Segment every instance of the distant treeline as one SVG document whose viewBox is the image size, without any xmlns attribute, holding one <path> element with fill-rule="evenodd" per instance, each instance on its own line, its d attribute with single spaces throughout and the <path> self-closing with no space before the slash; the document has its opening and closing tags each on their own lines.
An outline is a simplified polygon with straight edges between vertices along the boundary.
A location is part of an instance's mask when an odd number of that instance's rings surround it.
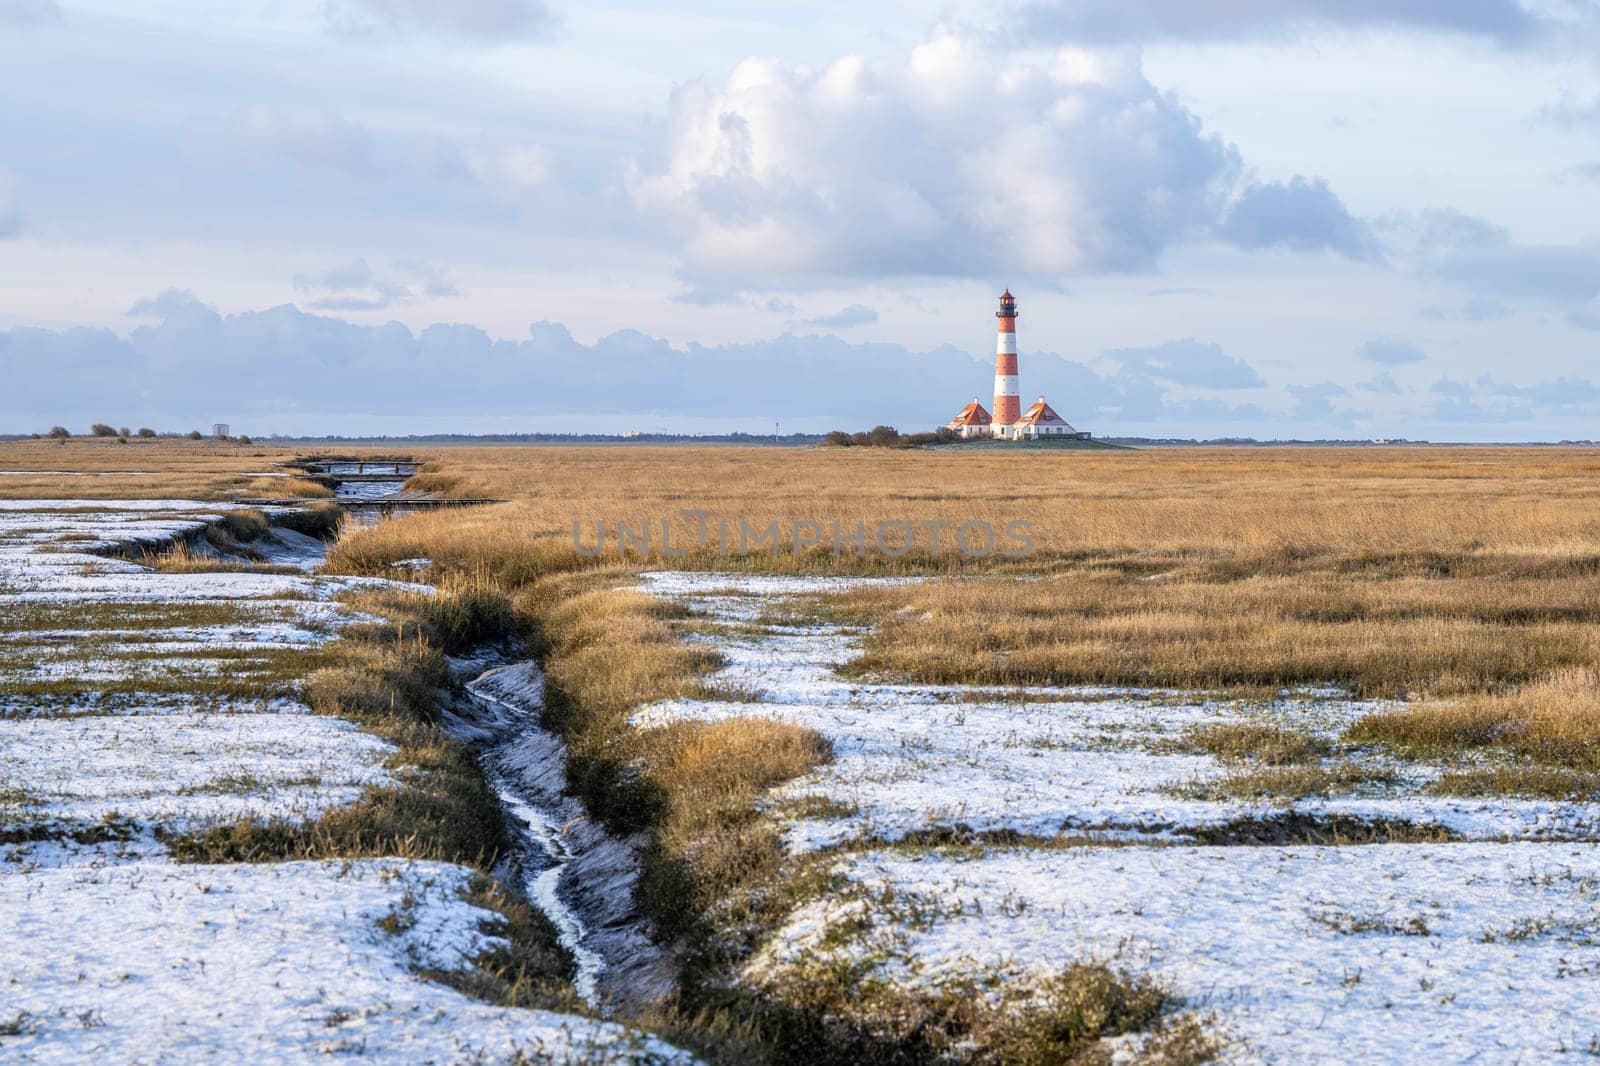
<svg viewBox="0 0 1600 1066">
<path fill-rule="evenodd" d="M 264 439 L 285 443 L 333 443 L 356 444 L 405 442 L 410 443 L 461 443 L 484 444 L 563 443 L 647 444 L 733 444 L 799 447 L 816 445 L 823 442 L 822 434 L 793 433 L 787 434 L 754 434 L 746 433 L 712 434 L 631 433 L 619 434 L 579 433 L 526 433 L 480 434 L 441 433 L 429 434 L 349 436 L 336 434 L 308 436 L 271 435 Z"/>
<path fill-rule="evenodd" d="M 136 431 L 126 426 L 118 427 L 105 423 L 93 423 L 85 437 L 116 439 L 125 444 L 131 438 L 148 439 L 183 439 L 196 440 L 207 439 L 199 430 L 192 430 L 186 433 L 170 432 L 159 432 L 149 427 L 140 427 Z M 45 433 L 35 432 L 26 435 L 0 436 L 0 440 L 47 439 L 63 441 L 73 438 L 75 434 L 66 426 L 54 425 Z M 245 434 L 212 439 L 220 439 L 245 444 L 252 444 L 251 438 Z"/>
<path fill-rule="evenodd" d="M 823 443 L 830 446 L 904 448 L 919 447 L 937 444 L 958 443 L 964 439 L 958 433 L 946 427 L 941 427 L 934 431 L 909 434 L 902 434 L 895 427 L 880 425 L 869 431 L 852 433 L 840 430 L 829 432 L 823 439 Z"/>
</svg>

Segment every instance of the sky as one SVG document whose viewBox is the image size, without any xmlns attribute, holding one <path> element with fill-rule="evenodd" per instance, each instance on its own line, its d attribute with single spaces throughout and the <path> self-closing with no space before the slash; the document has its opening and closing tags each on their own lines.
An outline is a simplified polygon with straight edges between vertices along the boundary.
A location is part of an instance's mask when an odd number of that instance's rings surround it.
<svg viewBox="0 0 1600 1066">
<path fill-rule="evenodd" d="M 181 430 L 223 421 L 246 433 L 819 431 L 886 424 L 926 430 L 992 390 L 995 297 L 1005 287 L 1018 295 L 1022 390 L 1098 436 L 1488 440 L 1600 439 L 1600 0 L 850 0 L 777 3 L 524 0 L 0 0 L 0 433 L 104 422 Z"/>
</svg>

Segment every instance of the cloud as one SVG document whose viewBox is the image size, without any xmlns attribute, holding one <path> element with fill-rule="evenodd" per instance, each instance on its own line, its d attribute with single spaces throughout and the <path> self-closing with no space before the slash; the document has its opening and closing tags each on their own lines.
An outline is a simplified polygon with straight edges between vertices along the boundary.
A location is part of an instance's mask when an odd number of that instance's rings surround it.
<svg viewBox="0 0 1600 1066">
<path fill-rule="evenodd" d="M 1022 33 L 1095 43 L 1131 43 L 1160 40 L 1223 40 L 1286 36 L 1319 27 L 1412 29 L 1483 37 L 1507 44 L 1523 43 L 1542 29 L 1542 21 L 1514 0 L 1232 0 L 1224 4 L 1202 4 L 1187 0 L 1033 0 L 1022 5 Z"/>
<path fill-rule="evenodd" d="M 538 38 L 547 35 L 560 25 L 560 19 L 547 4 L 537 0 L 325 0 L 323 11 L 329 26 L 340 34 L 367 35 L 380 32 L 421 35 L 439 33 L 489 40 Z"/>
<path fill-rule="evenodd" d="M 971 39 L 943 31 L 900 64 L 883 66 L 848 56 L 819 71 L 758 58 L 742 61 L 719 90 L 697 81 L 674 92 L 662 162 L 635 166 L 628 185 L 636 210 L 678 241 L 694 280 L 724 288 L 784 288 L 836 282 L 842 277 L 1040 277 L 1149 270 L 1166 248 L 1214 232 L 1242 169 L 1236 149 L 1202 130 L 1198 118 L 1145 79 L 1134 53 L 1063 51 L 1047 65 L 1021 65 Z"/>
<path fill-rule="evenodd" d="M 875 324 L 879 317 L 876 309 L 860 304 L 854 304 L 833 313 L 809 320 L 809 324 L 825 328 L 847 328 Z"/>
<path fill-rule="evenodd" d="M 1515 313 L 1508 305 L 1491 297 L 1478 295 L 1470 297 L 1457 307 L 1427 307 L 1421 313 L 1424 318 L 1439 321 L 1481 322 L 1505 318 Z"/>
<path fill-rule="evenodd" d="M 1569 176 L 1585 181 L 1600 182 L 1600 161 L 1570 166 L 1564 173 Z"/>
<path fill-rule="evenodd" d="M 1577 129 L 1600 128 L 1600 95 L 1588 100 L 1581 100 L 1569 92 L 1556 102 L 1543 107 L 1535 114 L 1537 119 L 1568 129 Z"/>
<path fill-rule="evenodd" d="M 1317 384 L 1303 386 L 1299 385 L 1287 385 L 1287 391 L 1296 399 L 1289 416 L 1295 421 L 1338 425 L 1350 424 L 1353 420 L 1352 413 L 1339 411 L 1331 402 L 1333 398 L 1350 396 L 1349 391 L 1336 383 L 1325 382 Z"/>
<path fill-rule="evenodd" d="M 381 278 L 362 257 L 348 263 L 334 266 L 314 275 L 298 274 L 293 279 L 294 290 L 310 298 L 306 306 L 314 310 L 333 311 L 377 311 L 415 302 L 414 286 L 420 286 L 424 294 L 431 298 L 447 298 L 461 295 L 459 290 L 444 273 L 418 260 L 410 259 L 396 261 L 393 266 L 400 278 Z"/>
<path fill-rule="evenodd" d="M 0 380 L 6 380 L 6 412 L 60 412 L 65 396 L 87 416 L 151 420 L 163 414 L 183 423 L 228 420 L 262 431 L 305 425 L 332 431 L 384 417 L 471 429 L 487 418 L 517 418 L 531 430 L 565 418 L 566 424 L 610 416 L 627 428 L 639 419 L 714 419 L 756 430 L 780 419 L 786 427 L 822 429 L 889 423 L 913 428 L 941 424 L 974 394 L 987 395 L 992 379 L 992 355 L 943 346 L 920 353 L 895 344 L 847 342 L 836 336 L 784 334 L 770 339 L 717 346 L 677 345 L 635 330 L 621 330 L 585 345 L 560 323 L 536 322 L 523 340 L 496 339 L 470 325 L 437 324 L 416 333 L 396 321 L 369 326 L 288 306 L 219 316 L 188 292 L 167 292 L 135 309 L 160 318 L 121 337 L 106 330 L 0 330 Z M 1134 425 L 1166 430 L 1261 423 L 1275 417 L 1259 405 L 1174 395 L 1153 373 L 1169 373 L 1155 357 L 1105 371 L 1049 353 L 1030 353 L 1021 370 L 1028 395 L 1044 393 L 1068 421 L 1097 432 Z"/>
<path fill-rule="evenodd" d="M 374 274 L 364 259 L 359 258 L 346 265 L 331 267 L 317 276 L 297 275 L 294 283 L 296 288 L 302 291 L 307 291 L 318 288 L 340 291 L 364 288 L 374 283 Z"/>
<path fill-rule="evenodd" d="M 53 0 L 0 0 L 0 26 L 9 26 L 23 28 L 31 28 L 61 22 L 62 12 L 60 6 Z"/>
<path fill-rule="evenodd" d="M 1433 266 L 1433 272 L 1440 278 L 1459 283 L 1484 294 L 1504 298 L 1520 298 L 1561 302 L 1582 302 L 1600 293 L 1600 245 L 1517 245 L 1508 243 L 1464 249 L 1446 257 Z"/>
<path fill-rule="evenodd" d="M 1504 227 L 1452 208 L 1430 208 L 1412 216 L 1399 217 L 1391 222 L 1392 228 L 1409 231 L 1416 254 L 1423 257 L 1436 257 L 1466 250 L 1505 246 L 1510 243 L 1510 232 Z"/>
<path fill-rule="evenodd" d="M 1499 381 L 1487 374 L 1469 383 L 1441 377 L 1429 389 L 1437 397 L 1427 413 L 1441 421 L 1468 423 L 1512 423 L 1538 419 L 1548 420 L 1558 418 L 1591 419 L 1600 415 L 1600 385 L 1589 379 L 1568 375 L 1521 385 Z"/>
<path fill-rule="evenodd" d="M 1323 178 L 1308 179 L 1298 174 L 1289 181 L 1249 185 L 1238 199 L 1220 228 L 1223 239 L 1248 250 L 1279 248 L 1304 252 L 1333 251 L 1357 260 L 1372 261 L 1380 258 L 1380 247 L 1367 225 L 1351 215 Z"/>
<path fill-rule="evenodd" d="M 1472 294 L 1459 313 L 1433 308 L 1424 312 L 1428 317 L 1479 320 L 1510 315 L 1509 301 L 1522 301 L 1566 311 L 1569 322 L 1585 327 L 1586 318 L 1600 294 L 1600 242 L 1535 245 L 1515 243 L 1504 229 L 1456 211 L 1431 211 L 1413 223 L 1403 223 L 1414 231 L 1417 265 L 1420 273 L 1461 286 Z"/>
<path fill-rule="evenodd" d="M 1372 378 L 1359 382 L 1355 386 L 1356 390 L 1376 394 L 1399 395 L 1403 391 L 1389 371 L 1385 370 L 1375 374 Z"/>
<path fill-rule="evenodd" d="M 1263 387 L 1266 383 L 1249 363 L 1226 354 L 1220 346 L 1191 339 L 1182 339 L 1151 347 L 1117 349 L 1106 352 L 1105 357 L 1128 370 L 1135 370 L 1153 379 L 1183 385 L 1225 390 Z"/>
<path fill-rule="evenodd" d="M 138 299 L 125 313 L 131 317 L 154 317 L 163 318 L 197 311 L 214 315 L 214 310 L 191 291 L 174 288 L 169 288 L 156 296 Z"/>
<path fill-rule="evenodd" d="M 1364 343 L 1360 350 L 1360 357 L 1366 361 L 1389 367 L 1418 363 L 1426 360 L 1426 354 L 1415 345 L 1391 337 L 1383 336 L 1371 339 Z"/>
<path fill-rule="evenodd" d="M 1428 389 L 1436 398 L 1424 412 L 1430 417 L 1445 423 L 1479 423 L 1484 424 L 1524 422 L 1535 418 L 1600 412 L 1600 405 L 1594 402 L 1600 395 L 1600 390 L 1591 383 L 1580 379 L 1566 378 L 1523 386 L 1500 383 L 1486 375 L 1473 382 L 1459 381 L 1447 377 L 1436 380 Z"/>
</svg>

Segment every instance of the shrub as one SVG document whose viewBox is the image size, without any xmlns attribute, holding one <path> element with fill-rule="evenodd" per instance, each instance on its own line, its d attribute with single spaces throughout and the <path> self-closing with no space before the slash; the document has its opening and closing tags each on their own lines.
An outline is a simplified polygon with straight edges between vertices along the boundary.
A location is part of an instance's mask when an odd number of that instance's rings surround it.
<svg viewBox="0 0 1600 1066">
<path fill-rule="evenodd" d="M 840 430 L 836 430 L 827 433 L 824 439 L 825 444 L 833 446 L 847 447 L 852 445 L 852 439 L 850 433 Z"/>
<path fill-rule="evenodd" d="M 192 440 L 199 440 L 203 439 L 203 436 L 199 430 L 191 430 L 186 436 L 187 439 Z"/>
<path fill-rule="evenodd" d="M 117 436 L 117 432 L 115 428 L 107 424 L 101 423 L 94 423 L 91 427 L 91 434 L 96 437 L 112 437 Z"/>
<path fill-rule="evenodd" d="M 897 429 L 891 426 L 880 425 L 873 428 L 868 434 L 869 442 L 874 447 L 888 447 L 897 445 L 900 441 L 900 435 Z"/>
<path fill-rule="evenodd" d="M 128 427 L 124 426 L 119 428 L 118 432 L 118 436 L 125 438 L 129 437 L 131 435 L 131 431 Z"/>
<path fill-rule="evenodd" d="M 66 439 L 71 437 L 71 432 L 65 427 L 57 425 L 51 428 L 48 433 L 48 437 L 55 439 Z"/>
<path fill-rule="evenodd" d="M 137 432 L 138 437 L 143 438 L 153 438 L 157 436 L 156 431 L 148 427 L 140 427 Z"/>
<path fill-rule="evenodd" d="M 245 445 L 249 445 L 253 443 L 252 439 L 247 435 L 241 435 L 236 438 L 238 443 Z"/>
</svg>

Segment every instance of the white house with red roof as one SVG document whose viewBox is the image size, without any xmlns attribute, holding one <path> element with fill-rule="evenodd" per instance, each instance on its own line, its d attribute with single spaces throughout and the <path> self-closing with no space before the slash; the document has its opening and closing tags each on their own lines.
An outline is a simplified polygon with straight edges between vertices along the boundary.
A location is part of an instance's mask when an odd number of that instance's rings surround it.
<svg viewBox="0 0 1600 1066">
<path fill-rule="evenodd" d="M 978 437 L 986 437 L 991 435 L 992 418 L 975 396 L 972 401 L 967 405 L 947 424 L 947 428 L 951 429 L 964 439 Z"/>
</svg>

